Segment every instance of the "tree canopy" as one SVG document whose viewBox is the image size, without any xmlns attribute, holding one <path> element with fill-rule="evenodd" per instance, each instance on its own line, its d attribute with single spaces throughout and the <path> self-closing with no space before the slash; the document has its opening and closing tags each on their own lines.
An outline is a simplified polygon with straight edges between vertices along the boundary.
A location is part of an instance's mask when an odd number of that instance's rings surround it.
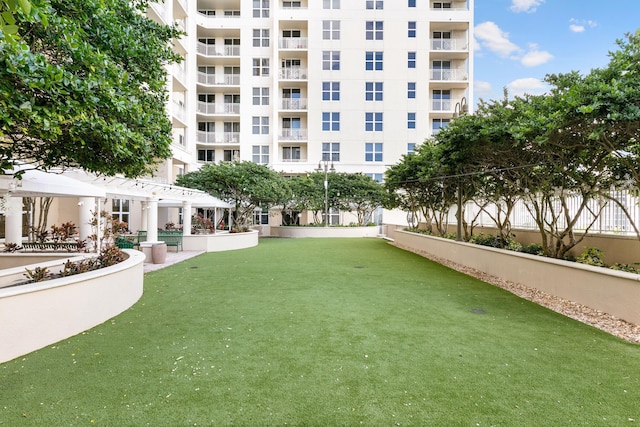
<svg viewBox="0 0 640 427">
<path fill-rule="evenodd" d="M 176 28 L 160 25 L 143 16 L 149 2 L 140 0 L 19 0 L 2 0 L 3 31 L 0 35 L 0 164 L 4 172 L 18 163 L 25 163 L 44 170 L 57 167 L 76 167 L 106 175 L 123 174 L 129 178 L 152 173 L 156 164 L 171 155 L 171 123 L 165 111 L 167 96 L 165 65 L 182 59 L 172 51 L 170 40 L 181 35 Z"/>
</svg>

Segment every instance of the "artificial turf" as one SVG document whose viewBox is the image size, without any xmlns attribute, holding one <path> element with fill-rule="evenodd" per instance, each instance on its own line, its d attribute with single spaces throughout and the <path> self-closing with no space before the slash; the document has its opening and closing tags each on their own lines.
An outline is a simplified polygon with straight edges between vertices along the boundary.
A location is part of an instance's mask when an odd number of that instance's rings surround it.
<svg viewBox="0 0 640 427">
<path fill-rule="evenodd" d="M 260 426 L 264 425 L 347 426 L 427 425 L 432 426 L 615 426 L 640 424 L 640 348 L 464 275 L 375 239 L 262 239 L 258 247 L 238 251 L 207 254 L 146 275 L 144 296 L 132 309 L 86 332 L 0 366 L 0 425 L 15 426 L 188 426 Z"/>
</svg>

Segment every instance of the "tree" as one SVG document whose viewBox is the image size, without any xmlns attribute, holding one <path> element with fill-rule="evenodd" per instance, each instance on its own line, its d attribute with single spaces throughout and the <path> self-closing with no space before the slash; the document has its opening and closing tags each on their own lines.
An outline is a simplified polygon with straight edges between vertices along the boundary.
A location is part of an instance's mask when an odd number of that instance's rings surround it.
<svg viewBox="0 0 640 427">
<path fill-rule="evenodd" d="M 234 222 L 238 228 L 245 229 L 252 223 L 254 211 L 259 207 L 267 208 L 276 204 L 284 198 L 283 193 L 287 188 L 283 177 L 266 166 L 247 161 L 242 162 L 222 162 L 218 164 L 207 164 L 197 171 L 191 172 L 179 177 L 176 181 L 177 185 L 203 190 L 214 196 L 234 205 Z"/>
<path fill-rule="evenodd" d="M 5 172 L 18 163 L 26 163 L 43 170 L 59 167 L 78 167 L 93 172 L 111 175 L 120 173 L 132 178 L 154 172 L 154 168 L 161 160 L 170 156 L 171 123 L 165 111 L 167 97 L 165 65 L 181 59 L 172 50 L 170 41 L 181 34 L 176 28 L 160 25 L 143 16 L 149 2 L 142 0 L 38 0 L 38 7 L 25 16 L 26 7 L 9 9 L 3 19 L 13 16 L 26 18 L 15 21 L 20 42 L 13 42 L 3 34 L 0 40 L 0 166 Z M 2 0 L 3 9 L 16 2 L 9 0 Z M 21 6 L 29 2 L 19 1 Z"/>
<path fill-rule="evenodd" d="M 336 173 L 331 175 L 332 180 L 329 190 L 330 205 L 335 208 L 346 211 L 355 211 L 357 216 L 357 225 L 364 226 L 371 222 L 371 218 L 373 213 L 376 209 L 384 204 L 386 193 L 382 185 L 370 177 L 360 173 Z"/>
</svg>

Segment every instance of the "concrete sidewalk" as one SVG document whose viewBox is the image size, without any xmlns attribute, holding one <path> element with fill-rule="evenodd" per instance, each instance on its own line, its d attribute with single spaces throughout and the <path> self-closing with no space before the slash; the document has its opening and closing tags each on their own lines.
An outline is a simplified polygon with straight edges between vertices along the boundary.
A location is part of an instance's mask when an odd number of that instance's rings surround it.
<svg viewBox="0 0 640 427">
<path fill-rule="evenodd" d="M 144 273 L 158 270 L 194 257 L 199 255 L 205 253 L 204 251 L 182 251 L 176 252 L 172 250 L 168 250 L 167 253 L 165 263 L 161 264 L 154 264 L 150 262 L 144 262 Z"/>
</svg>

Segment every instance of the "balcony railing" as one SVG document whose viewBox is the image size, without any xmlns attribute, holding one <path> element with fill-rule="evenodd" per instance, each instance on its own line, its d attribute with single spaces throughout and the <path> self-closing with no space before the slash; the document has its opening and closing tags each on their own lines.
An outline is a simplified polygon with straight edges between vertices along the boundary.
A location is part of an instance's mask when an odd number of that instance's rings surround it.
<svg viewBox="0 0 640 427">
<path fill-rule="evenodd" d="M 185 115 L 185 108 L 183 103 L 178 101 L 173 100 L 175 101 L 172 101 L 172 106 L 171 111 L 172 109 L 172 114 L 178 118 L 184 121 Z"/>
<path fill-rule="evenodd" d="M 303 98 L 286 98 L 281 100 L 281 110 L 307 110 L 307 99 Z"/>
<path fill-rule="evenodd" d="M 282 158 L 281 162 L 284 163 L 303 163 L 307 162 L 307 159 L 305 158 Z"/>
<path fill-rule="evenodd" d="M 210 14 L 198 13 L 198 16 L 202 18 L 209 19 L 218 19 L 222 18 L 226 19 L 231 18 L 239 18 L 241 17 L 238 10 L 217 10 L 216 9 L 215 14 Z"/>
<path fill-rule="evenodd" d="M 280 49 L 308 49 L 308 38 L 304 37 L 293 37 L 291 38 L 284 38 L 280 39 L 279 44 Z"/>
<path fill-rule="evenodd" d="M 461 39 L 431 39 L 431 50 L 457 51 L 468 51 L 468 43 L 466 39 L 459 38 Z"/>
<path fill-rule="evenodd" d="M 279 70 L 279 80 L 307 80 L 307 69 L 299 68 L 284 68 Z"/>
<path fill-rule="evenodd" d="M 206 85 L 232 85 L 236 86 L 240 84 L 240 76 L 236 74 L 226 74 L 222 75 L 210 74 L 198 72 L 198 83 Z"/>
<path fill-rule="evenodd" d="M 462 69 L 430 69 L 430 79 L 437 81 L 464 81 L 468 80 L 468 74 L 466 70 Z"/>
<path fill-rule="evenodd" d="M 307 129 L 281 129 L 279 132 L 279 140 L 296 141 L 304 140 L 308 139 L 308 133 Z"/>
<path fill-rule="evenodd" d="M 202 54 L 208 56 L 222 56 L 226 57 L 233 56 L 240 56 L 240 46 L 217 46 L 214 44 L 207 44 L 198 42 L 197 47 L 197 53 Z"/>
<path fill-rule="evenodd" d="M 200 101 L 198 101 L 197 108 L 197 112 L 203 114 L 211 115 L 216 114 L 240 114 L 240 104 L 236 103 L 211 103 Z"/>
<path fill-rule="evenodd" d="M 452 100 L 448 99 L 446 100 L 434 100 L 436 99 L 432 100 L 432 110 L 435 111 L 452 111 Z"/>
<path fill-rule="evenodd" d="M 220 133 L 201 131 L 197 131 L 197 143 L 204 144 L 222 144 L 220 145 L 228 144 L 235 145 L 239 144 L 239 132 L 225 132 L 221 134 Z"/>
</svg>

